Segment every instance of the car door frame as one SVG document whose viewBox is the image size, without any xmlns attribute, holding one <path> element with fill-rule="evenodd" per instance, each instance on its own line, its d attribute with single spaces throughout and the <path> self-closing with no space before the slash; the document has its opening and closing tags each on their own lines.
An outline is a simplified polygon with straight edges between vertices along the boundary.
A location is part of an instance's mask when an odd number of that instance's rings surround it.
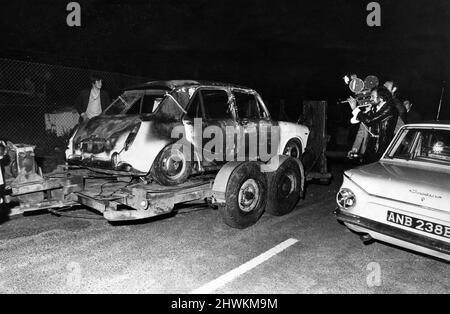
<svg viewBox="0 0 450 314">
<path fill-rule="evenodd" d="M 256 148 L 256 156 L 259 161 L 263 157 L 264 161 L 269 160 L 268 156 L 261 156 L 260 152 L 262 143 L 261 141 L 262 131 L 260 130 L 264 129 L 267 130 L 265 135 L 266 139 L 266 153 L 270 152 L 272 155 L 278 151 L 278 147 L 275 147 L 274 153 L 272 150 L 272 131 L 274 130 L 273 126 L 278 126 L 277 122 L 271 119 L 270 113 L 262 100 L 260 96 L 256 91 L 247 89 L 239 88 L 234 88 L 232 89 L 234 105 L 236 109 L 236 120 L 241 129 L 241 132 L 249 134 L 249 127 L 254 127 L 256 133 L 255 135 L 257 139 Z M 254 119 L 242 118 L 240 117 L 235 95 L 236 92 L 253 96 L 258 109 L 259 117 L 258 119 Z M 245 142 L 245 157 L 246 159 L 250 158 L 250 148 L 248 149 L 249 153 L 247 155 L 247 147 L 250 143 Z M 277 133 L 275 136 L 279 136 Z M 245 122 L 247 119 L 248 123 Z"/>
<path fill-rule="evenodd" d="M 222 160 L 215 160 L 220 163 L 228 161 L 231 157 L 227 156 L 227 151 L 228 145 L 233 146 L 233 150 L 235 150 L 236 136 L 234 136 L 234 144 L 227 143 L 227 131 L 226 126 L 234 128 L 234 133 L 236 134 L 237 127 L 234 104 L 231 99 L 231 93 L 229 88 L 224 86 L 200 86 L 195 90 L 187 107 L 186 111 L 188 112 L 198 94 L 200 102 L 202 113 L 202 130 L 201 139 L 202 137 L 201 151 L 202 155 L 201 157 L 202 161 L 205 153 L 204 147 L 207 142 L 212 140 L 204 138 L 204 132 L 207 127 L 212 126 L 216 126 L 220 128 L 222 133 L 223 139 L 223 151 L 221 155 Z M 221 119 L 210 119 L 207 115 L 206 105 L 205 104 L 203 95 L 202 91 L 207 91 L 210 90 L 217 90 L 225 92 L 227 96 L 227 104 L 230 108 L 229 113 L 228 112 L 229 117 Z M 182 117 L 182 121 L 186 121 L 185 117 L 188 116 L 186 112 Z M 200 130 L 195 130 L 195 125 L 194 127 L 194 132 L 198 131 Z M 194 134 L 194 136 L 198 136 L 198 134 Z M 212 154 L 212 151 L 207 153 Z"/>
</svg>

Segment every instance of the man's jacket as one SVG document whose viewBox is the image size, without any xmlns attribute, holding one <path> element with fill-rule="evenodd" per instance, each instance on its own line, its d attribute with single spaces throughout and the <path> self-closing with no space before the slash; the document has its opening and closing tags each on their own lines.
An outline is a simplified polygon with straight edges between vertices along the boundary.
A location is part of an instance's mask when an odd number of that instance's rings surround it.
<svg viewBox="0 0 450 314">
<path fill-rule="evenodd" d="M 363 154 L 364 154 L 367 146 L 369 134 L 367 128 L 367 127 L 360 123 L 358 131 L 352 146 L 352 149 L 356 149 L 358 153 Z"/>
<path fill-rule="evenodd" d="M 85 89 L 87 90 L 82 90 L 76 100 L 75 103 L 76 108 L 80 114 L 86 111 L 88 106 L 91 89 Z M 103 112 L 110 104 L 110 98 L 107 92 L 101 89 L 100 92 L 100 100 L 102 111 Z"/>
<path fill-rule="evenodd" d="M 377 153 L 380 154 L 384 152 L 389 144 L 393 138 L 395 129 L 397 122 L 399 113 L 394 104 L 393 101 L 391 101 L 384 104 L 377 112 L 371 111 L 367 113 L 359 112 L 357 116 L 358 120 L 363 123 L 367 126 L 371 127 L 371 132 L 379 136 L 378 139 L 378 146 Z"/>
</svg>

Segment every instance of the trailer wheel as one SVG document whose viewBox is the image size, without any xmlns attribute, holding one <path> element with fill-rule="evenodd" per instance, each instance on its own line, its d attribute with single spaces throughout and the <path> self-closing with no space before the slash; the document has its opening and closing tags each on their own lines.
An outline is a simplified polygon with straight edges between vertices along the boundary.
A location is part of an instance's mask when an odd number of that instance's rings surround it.
<svg viewBox="0 0 450 314">
<path fill-rule="evenodd" d="M 285 160 L 274 173 L 269 176 L 269 187 L 266 211 L 270 214 L 278 216 L 285 215 L 293 210 L 299 199 L 302 187 L 302 175 L 297 162 L 292 157 Z"/>
<path fill-rule="evenodd" d="M 267 181 L 266 177 L 260 170 L 259 164 L 255 162 L 245 162 L 236 168 L 231 175 L 228 181 L 225 194 L 226 201 L 225 205 L 219 207 L 219 211 L 225 223 L 232 227 L 242 229 L 250 226 L 257 222 L 263 213 L 266 205 L 267 189 Z"/>
<path fill-rule="evenodd" d="M 182 151 L 181 147 L 173 145 L 168 145 L 159 153 L 152 166 L 151 173 L 151 177 L 156 180 L 159 184 L 164 185 L 171 186 L 180 184 L 186 181 L 192 172 L 192 161 L 187 158 L 186 154 Z"/>
</svg>

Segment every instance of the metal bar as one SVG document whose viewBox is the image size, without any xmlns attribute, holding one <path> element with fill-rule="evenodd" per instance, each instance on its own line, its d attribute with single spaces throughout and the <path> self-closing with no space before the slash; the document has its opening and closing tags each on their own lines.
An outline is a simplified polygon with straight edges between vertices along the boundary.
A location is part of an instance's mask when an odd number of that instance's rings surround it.
<svg viewBox="0 0 450 314">
<path fill-rule="evenodd" d="M 438 109 L 436 120 L 437 121 L 439 121 L 440 114 L 442 102 L 445 88 L 445 81 L 443 81 L 443 86 L 441 91 L 441 95 L 439 104 Z"/>
</svg>

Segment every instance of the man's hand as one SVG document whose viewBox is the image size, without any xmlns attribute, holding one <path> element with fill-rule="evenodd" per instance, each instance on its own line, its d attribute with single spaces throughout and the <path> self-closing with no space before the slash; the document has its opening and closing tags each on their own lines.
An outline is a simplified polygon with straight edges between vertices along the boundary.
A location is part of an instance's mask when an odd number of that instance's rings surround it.
<svg viewBox="0 0 450 314">
<path fill-rule="evenodd" d="M 82 112 L 79 119 L 79 123 L 83 123 L 87 121 L 88 120 L 89 120 L 87 115 L 84 111 L 83 114 Z"/>
<path fill-rule="evenodd" d="M 351 108 L 351 110 L 354 110 L 357 106 L 357 104 L 356 99 L 350 96 L 347 100 Z"/>
<path fill-rule="evenodd" d="M 348 158 L 352 158 L 352 156 L 350 155 L 358 153 L 358 149 L 357 148 L 353 148 L 348 152 L 347 157 Z"/>
</svg>

